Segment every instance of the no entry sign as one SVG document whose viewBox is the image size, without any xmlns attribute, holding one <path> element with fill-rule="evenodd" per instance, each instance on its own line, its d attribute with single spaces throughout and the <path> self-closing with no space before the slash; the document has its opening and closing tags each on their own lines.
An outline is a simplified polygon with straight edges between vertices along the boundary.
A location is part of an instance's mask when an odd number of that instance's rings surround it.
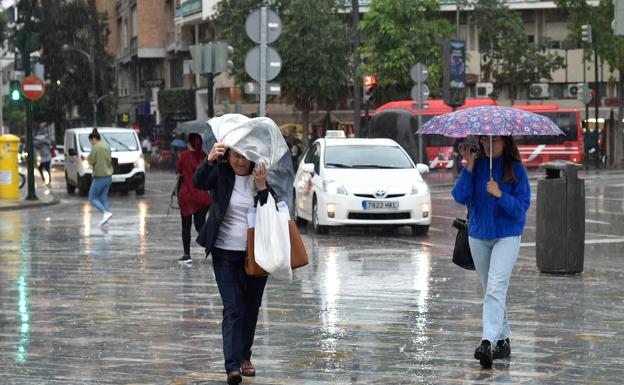
<svg viewBox="0 0 624 385">
<path fill-rule="evenodd" d="M 38 99 L 42 97 L 45 91 L 45 85 L 43 81 L 39 78 L 35 76 L 29 76 L 24 78 L 21 85 L 22 93 L 24 96 L 26 98 L 33 101 Z"/>
</svg>

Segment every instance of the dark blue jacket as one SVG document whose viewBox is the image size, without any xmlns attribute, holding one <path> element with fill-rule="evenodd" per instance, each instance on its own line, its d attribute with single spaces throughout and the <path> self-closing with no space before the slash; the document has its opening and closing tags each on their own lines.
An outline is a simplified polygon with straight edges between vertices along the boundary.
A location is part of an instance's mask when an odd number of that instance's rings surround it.
<svg viewBox="0 0 624 385">
<path fill-rule="evenodd" d="M 208 217 L 197 238 L 197 243 L 205 248 L 206 252 L 206 256 L 210 253 L 217 239 L 220 227 L 230 202 L 231 197 L 235 181 L 235 173 L 228 163 L 214 162 L 211 166 L 205 159 L 197 169 L 193 179 L 194 187 L 201 190 L 211 191 L 212 201 L 209 211 Z M 268 189 L 258 192 L 256 199 L 259 199 L 261 205 L 265 204 L 268 198 Z"/>
<path fill-rule="evenodd" d="M 526 212 L 530 205 L 530 187 L 526 170 L 520 162 L 514 164 L 513 170 L 517 183 L 502 183 L 504 171 L 503 166 L 503 156 L 493 160 L 492 173 L 493 179 L 497 182 L 502 193 L 501 198 L 497 198 L 487 193 L 487 184 L 489 180 L 489 158 L 483 158 L 476 161 L 471 173 L 465 167 L 457 180 L 452 192 L 454 199 L 459 203 L 468 206 L 468 230 L 469 236 L 483 240 L 490 240 L 498 238 L 521 235 L 526 221 Z"/>
</svg>

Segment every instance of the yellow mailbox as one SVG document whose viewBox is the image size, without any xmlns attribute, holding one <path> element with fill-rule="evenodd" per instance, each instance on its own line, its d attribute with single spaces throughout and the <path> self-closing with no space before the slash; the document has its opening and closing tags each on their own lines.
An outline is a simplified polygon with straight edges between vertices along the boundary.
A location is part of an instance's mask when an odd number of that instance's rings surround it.
<svg viewBox="0 0 624 385">
<path fill-rule="evenodd" d="M 0 135 L 0 199 L 19 199 L 20 194 L 19 189 L 18 158 L 18 150 L 20 139 L 14 135 Z"/>
</svg>

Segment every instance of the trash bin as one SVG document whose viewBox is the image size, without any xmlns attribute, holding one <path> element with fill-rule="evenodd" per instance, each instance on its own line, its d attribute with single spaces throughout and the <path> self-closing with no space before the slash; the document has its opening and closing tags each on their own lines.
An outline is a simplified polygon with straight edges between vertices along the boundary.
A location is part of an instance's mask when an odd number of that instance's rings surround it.
<svg viewBox="0 0 624 385">
<path fill-rule="evenodd" d="M 571 274 L 583 272 L 585 229 L 585 191 L 584 180 L 577 178 L 577 169 L 583 166 L 572 162 L 559 160 L 541 164 L 540 169 L 546 170 L 546 178 L 538 180 L 536 224 L 536 261 L 537 267 L 541 272 L 552 273 Z"/>
<path fill-rule="evenodd" d="M 0 199 L 19 199 L 19 184 L 18 161 L 18 148 L 20 140 L 17 136 L 8 134 L 0 136 Z"/>
</svg>

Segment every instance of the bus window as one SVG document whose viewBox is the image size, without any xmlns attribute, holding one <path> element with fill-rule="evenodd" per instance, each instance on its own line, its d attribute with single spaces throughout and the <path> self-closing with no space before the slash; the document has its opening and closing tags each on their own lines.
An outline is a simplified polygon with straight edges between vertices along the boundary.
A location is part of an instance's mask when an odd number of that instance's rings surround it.
<svg viewBox="0 0 624 385">
<path fill-rule="evenodd" d="M 547 145 L 550 144 L 562 144 L 566 141 L 578 141 L 578 132 L 577 117 L 576 112 L 569 112 L 536 112 L 537 114 L 548 117 L 550 119 L 563 131 L 565 135 L 554 136 L 550 135 L 546 136 L 515 136 L 514 139 L 518 145 L 543 144 Z"/>
</svg>

